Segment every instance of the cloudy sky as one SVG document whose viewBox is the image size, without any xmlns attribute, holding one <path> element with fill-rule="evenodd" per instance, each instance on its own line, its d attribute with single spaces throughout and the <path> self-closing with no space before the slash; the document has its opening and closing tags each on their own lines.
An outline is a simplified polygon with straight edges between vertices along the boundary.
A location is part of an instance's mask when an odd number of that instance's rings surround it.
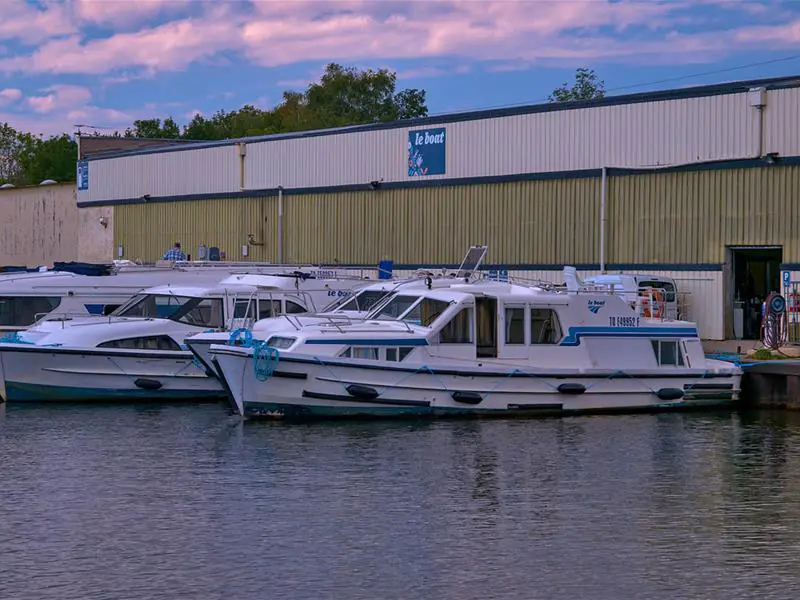
<svg viewBox="0 0 800 600">
<path fill-rule="evenodd" d="M 387 67 L 397 72 L 401 86 L 426 88 L 431 113 L 539 102 L 579 67 L 596 69 L 612 94 L 781 75 L 800 74 L 800 0 L 781 2 L 727 0 L 615 1 L 595 0 L 373 0 L 369 1 L 241 0 L 0 0 L 0 118 L 17 129 L 48 134 L 74 131 L 77 124 L 121 129 L 137 118 L 172 116 L 183 124 L 197 111 L 208 115 L 219 109 L 233 110 L 248 102 L 265 108 L 275 105 L 284 89 L 302 90 L 331 61 L 359 67 Z"/>
</svg>

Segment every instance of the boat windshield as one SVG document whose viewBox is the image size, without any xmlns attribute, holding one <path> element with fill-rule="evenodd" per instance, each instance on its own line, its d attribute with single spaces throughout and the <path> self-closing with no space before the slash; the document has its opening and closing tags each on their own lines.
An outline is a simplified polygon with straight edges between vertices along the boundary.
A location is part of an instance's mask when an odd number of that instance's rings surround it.
<svg viewBox="0 0 800 600">
<path fill-rule="evenodd" d="M 223 326 L 223 307 L 221 298 L 192 297 L 161 294 L 141 294 L 136 296 L 112 313 L 113 316 L 140 318 L 159 318 L 172 320 L 194 326 L 212 328 L 218 328 Z"/>
<path fill-rule="evenodd" d="M 342 298 L 324 308 L 322 312 L 334 312 L 347 311 L 366 312 L 372 309 L 378 302 L 383 300 L 393 293 L 388 291 L 380 290 L 365 290 L 356 294 Z"/>
<path fill-rule="evenodd" d="M 375 314 L 372 318 L 383 320 L 398 320 L 425 327 L 430 327 L 437 318 L 450 306 L 450 302 L 425 297 L 398 295 L 393 298 Z"/>
</svg>

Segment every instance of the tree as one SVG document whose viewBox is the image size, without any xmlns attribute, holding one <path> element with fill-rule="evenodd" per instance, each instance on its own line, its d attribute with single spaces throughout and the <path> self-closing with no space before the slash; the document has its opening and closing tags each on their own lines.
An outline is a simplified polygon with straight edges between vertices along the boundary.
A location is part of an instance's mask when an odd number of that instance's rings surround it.
<svg viewBox="0 0 800 600">
<path fill-rule="evenodd" d="M 359 70 L 332 63 L 327 65 L 324 73 L 319 82 L 310 84 L 304 95 L 315 127 L 331 127 L 374 122 L 381 122 L 427 116 L 424 90 L 413 89 L 396 92 L 396 74 L 385 69 L 375 70 Z"/>
<path fill-rule="evenodd" d="M 147 138 L 158 139 L 179 138 L 181 134 L 180 128 L 176 122 L 170 116 L 164 120 L 163 125 L 160 119 L 156 118 L 143 120 L 135 120 L 132 127 L 125 130 L 125 137 Z"/>
<path fill-rule="evenodd" d="M 19 162 L 19 155 L 21 143 L 18 132 L 7 123 L 2 123 L 0 126 L 0 184 L 8 183 L 19 184 L 20 176 L 22 172 Z"/>
<path fill-rule="evenodd" d="M 133 127 L 125 131 L 124 135 L 130 137 L 167 138 L 180 138 L 194 140 L 215 140 L 379 122 L 422 117 L 428 115 L 425 90 L 405 89 L 398 92 L 396 74 L 385 69 L 375 70 L 361 70 L 332 63 L 327 66 L 319 81 L 310 84 L 304 92 L 285 91 L 279 104 L 271 110 L 263 110 L 249 104 L 231 112 L 219 110 L 210 117 L 195 115 L 182 131 L 172 118 L 165 119 L 163 123 L 158 118 L 135 121 Z"/>
<path fill-rule="evenodd" d="M 76 177 L 77 143 L 70 135 L 64 134 L 46 139 L 28 134 L 20 134 L 22 143 L 19 161 L 24 174 L 23 183 L 29 185 L 35 185 L 46 179 L 53 179 L 57 181 L 74 181 Z"/>
<path fill-rule="evenodd" d="M 558 102 L 581 101 L 605 98 L 604 82 L 600 80 L 594 70 L 584 68 L 576 69 L 575 80 L 571 88 L 567 82 L 556 88 L 548 98 L 549 102 Z"/>
<path fill-rule="evenodd" d="M 40 136 L 19 132 L 5 123 L 0 125 L 0 183 L 11 183 L 15 185 L 35 185 L 46 179 L 53 179 L 57 181 L 75 181 L 76 173 L 77 143 L 70 135 L 64 134 L 46 139 Z"/>
</svg>

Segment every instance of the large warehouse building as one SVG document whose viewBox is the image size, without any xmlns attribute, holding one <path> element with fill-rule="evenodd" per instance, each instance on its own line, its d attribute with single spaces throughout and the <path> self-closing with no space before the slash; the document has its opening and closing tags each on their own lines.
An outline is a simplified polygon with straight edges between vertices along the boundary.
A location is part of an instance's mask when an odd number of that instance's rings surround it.
<svg viewBox="0 0 800 600">
<path fill-rule="evenodd" d="M 672 276 L 686 297 L 686 315 L 698 322 L 705 339 L 733 338 L 736 308 L 745 307 L 743 336 L 757 336 L 755 310 L 766 294 L 781 287 L 781 270 L 800 271 L 800 83 L 800 77 L 740 82 L 614 97 L 596 101 L 526 106 L 320 131 L 137 150 L 92 156 L 78 164 L 78 206 L 83 207 L 114 206 L 113 234 L 116 253 L 125 258 L 155 261 L 177 239 L 189 251 L 202 243 L 219 248 L 228 259 L 373 266 L 383 259 L 393 260 L 396 270 L 457 263 L 470 244 L 488 244 L 491 267 L 526 276 L 560 281 L 562 265 L 576 265 L 581 273 L 626 271 Z"/>
</svg>

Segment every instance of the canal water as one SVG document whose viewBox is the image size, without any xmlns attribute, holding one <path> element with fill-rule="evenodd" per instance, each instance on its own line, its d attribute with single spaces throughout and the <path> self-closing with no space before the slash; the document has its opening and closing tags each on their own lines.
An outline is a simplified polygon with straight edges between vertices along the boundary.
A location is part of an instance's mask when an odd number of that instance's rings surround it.
<svg viewBox="0 0 800 600">
<path fill-rule="evenodd" d="M 598 600 L 703 598 L 725 600 L 800 597 L 800 416 L 785 413 L 673 414 L 506 421 L 302 424 L 241 423 L 221 405 L 0 407 L 0 598 L 29 599 L 348 599 L 585 599 Z"/>
</svg>

